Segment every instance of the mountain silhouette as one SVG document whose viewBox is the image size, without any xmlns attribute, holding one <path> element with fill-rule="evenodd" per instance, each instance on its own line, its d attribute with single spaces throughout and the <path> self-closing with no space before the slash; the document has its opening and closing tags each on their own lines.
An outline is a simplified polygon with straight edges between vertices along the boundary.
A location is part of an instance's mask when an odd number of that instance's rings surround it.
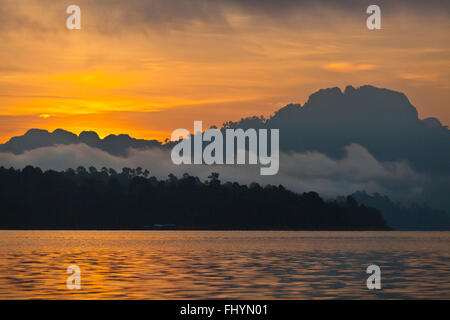
<svg viewBox="0 0 450 320">
<path fill-rule="evenodd" d="M 297 152 L 316 151 L 334 158 L 340 158 L 345 152 L 344 147 L 354 143 L 359 144 L 365 148 L 379 161 L 394 161 L 407 160 L 412 167 L 420 172 L 450 175 L 450 130 L 435 118 L 419 119 L 417 110 L 402 93 L 367 85 L 359 88 L 347 86 L 343 93 L 338 87 L 319 90 L 312 94 L 304 105 L 290 104 L 277 111 L 268 119 L 256 116 L 242 119 L 236 122 L 230 121 L 224 123 L 220 129 L 235 128 L 255 128 L 280 129 L 280 150 Z M 11 152 L 17 154 L 44 146 L 65 145 L 83 143 L 115 155 L 126 156 L 128 148 L 142 149 L 167 146 L 171 147 L 173 142 L 166 145 L 156 140 L 133 139 L 128 135 L 110 135 L 101 140 L 96 132 L 82 132 L 79 136 L 59 128 L 51 133 L 45 130 L 31 129 L 25 135 L 12 138 L 6 143 L 0 146 L 0 152 Z"/>
<path fill-rule="evenodd" d="M 319 90 L 312 94 L 304 105 L 296 104 L 289 104 L 277 111 L 267 119 L 259 115 L 223 123 L 220 130 L 241 128 L 245 130 L 250 128 L 259 129 L 280 129 L 280 150 L 286 152 L 299 152 L 316 151 L 335 159 L 345 156 L 346 146 L 358 144 L 365 148 L 376 160 L 386 163 L 404 161 L 421 177 L 416 193 L 411 194 L 412 202 L 429 203 L 434 207 L 450 212 L 450 199 L 447 194 L 450 187 L 450 130 L 436 118 L 419 119 L 417 110 L 403 93 L 367 85 L 357 88 L 348 85 L 343 92 L 338 87 Z M 129 149 L 172 148 L 174 142 L 164 143 L 154 140 L 135 139 L 126 134 L 110 135 L 102 139 L 94 131 L 83 131 L 79 135 L 60 129 L 50 132 L 39 129 L 31 129 L 23 135 L 11 138 L 8 142 L 0 145 L 0 152 L 7 153 L 21 154 L 26 151 L 48 146 L 84 144 L 117 156 L 126 157 Z M 442 225 L 448 225 L 448 215 L 425 205 L 401 205 L 377 197 L 373 198 L 354 193 L 355 198 L 363 204 L 374 206 L 384 213 L 390 224 L 398 228 L 407 228 L 425 223 L 430 229 L 435 229 Z M 389 186 L 388 196 L 396 200 L 395 191 L 403 190 L 403 185 L 385 181 Z"/>
<path fill-rule="evenodd" d="M 420 120 L 416 109 L 404 94 L 386 89 L 382 89 L 371 86 L 363 86 L 357 89 L 348 85 L 344 92 L 337 88 L 324 89 L 312 94 L 304 105 L 296 104 L 290 104 L 279 110 L 269 119 L 258 117 L 245 118 L 237 122 L 226 122 L 222 128 L 280 128 L 280 150 L 294 152 L 317 151 L 336 158 L 341 157 L 344 152 L 344 147 L 352 143 L 356 143 L 366 148 L 378 161 L 392 161 L 407 160 L 414 169 L 424 172 L 442 173 L 450 174 L 450 131 L 447 126 L 443 126 L 437 118 L 431 118 Z"/>
<path fill-rule="evenodd" d="M 20 154 L 26 151 L 44 147 L 59 145 L 67 145 L 83 143 L 91 147 L 100 149 L 116 156 L 126 156 L 128 148 L 140 149 L 160 147 L 163 146 L 158 140 L 148 140 L 131 138 L 130 136 L 125 134 L 115 135 L 109 135 L 102 140 L 95 131 L 82 131 L 79 136 L 70 132 L 60 129 L 50 132 L 39 129 L 29 129 L 23 136 L 13 137 L 6 143 L 0 146 L 0 152 L 10 152 L 16 154 Z"/>
</svg>

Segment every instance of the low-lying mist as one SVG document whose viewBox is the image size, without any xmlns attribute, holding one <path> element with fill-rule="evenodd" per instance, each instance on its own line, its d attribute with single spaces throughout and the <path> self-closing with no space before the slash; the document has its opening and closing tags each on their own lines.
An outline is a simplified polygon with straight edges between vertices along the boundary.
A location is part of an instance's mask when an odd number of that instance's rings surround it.
<svg viewBox="0 0 450 320">
<path fill-rule="evenodd" d="M 295 153 L 280 153 L 280 169 L 278 174 L 274 176 L 261 176 L 259 171 L 260 165 L 174 165 L 170 158 L 170 151 L 157 148 L 144 150 L 129 149 L 127 157 L 114 156 L 104 151 L 81 144 L 75 145 L 63 145 L 40 148 L 17 155 L 10 153 L 0 153 L 0 166 L 8 167 L 23 168 L 28 165 L 39 167 L 44 170 L 51 169 L 61 171 L 70 168 L 76 169 L 78 166 L 102 168 L 103 167 L 112 168 L 118 171 L 125 167 L 134 168 L 139 167 L 150 170 L 150 174 L 160 179 L 166 177 L 170 172 L 180 177 L 184 172 L 196 176 L 205 181 L 212 171 L 219 173 L 221 182 L 227 181 L 248 184 L 255 181 L 263 185 L 269 184 L 280 185 L 297 192 L 315 191 L 327 198 L 349 194 L 359 190 L 365 190 L 370 193 L 377 192 L 387 195 L 393 199 L 404 201 L 422 201 L 426 199 L 424 187 L 429 183 L 430 178 L 413 170 L 406 161 L 392 162 L 381 162 L 377 160 L 363 147 L 357 144 L 348 145 L 345 149 L 345 156 L 339 159 L 334 159 L 317 152 Z"/>
</svg>

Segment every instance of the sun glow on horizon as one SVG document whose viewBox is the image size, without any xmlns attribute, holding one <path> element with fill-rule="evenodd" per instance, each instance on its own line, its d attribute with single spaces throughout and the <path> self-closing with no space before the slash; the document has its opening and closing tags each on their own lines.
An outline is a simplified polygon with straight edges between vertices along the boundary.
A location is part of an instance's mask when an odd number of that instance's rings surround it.
<svg viewBox="0 0 450 320">
<path fill-rule="evenodd" d="M 392 13 L 383 15 L 383 29 L 375 32 L 368 31 L 364 23 L 366 13 L 324 8 L 320 22 L 315 19 L 317 12 L 308 7 L 285 12 L 275 12 L 269 24 L 264 15 L 224 5 L 220 10 L 213 5 L 200 17 L 178 12 L 169 5 L 161 14 L 172 18 L 169 23 L 159 19 L 124 20 L 138 2 L 115 2 L 125 16 L 117 15 L 116 20 L 104 21 L 103 2 L 81 2 L 84 20 L 81 30 L 67 30 L 64 24 L 65 6 L 59 3 L 46 7 L 36 0 L 25 0 L 16 4 L 13 11 L 6 2 L 1 15 L 6 14 L 1 31 L 0 72 L 0 140 L 4 141 L 33 127 L 48 129 L 62 128 L 77 133 L 84 127 L 102 133 L 127 133 L 134 137 L 166 139 L 175 128 L 190 126 L 193 120 L 203 120 L 205 124 L 220 126 L 223 122 L 249 116 L 269 115 L 289 103 L 304 103 L 310 94 L 322 88 L 351 85 L 356 86 L 368 84 L 404 92 L 418 109 L 422 118 L 431 116 L 438 117 L 443 124 L 450 124 L 450 110 L 446 107 L 450 102 L 450 51 L 449 18 L 441 13 L 432 15 L 435 26 L 420 24 L 422 12 Z M 17 25 L 19 17 L 43 17 L 43 19 Z"/>
</svg>

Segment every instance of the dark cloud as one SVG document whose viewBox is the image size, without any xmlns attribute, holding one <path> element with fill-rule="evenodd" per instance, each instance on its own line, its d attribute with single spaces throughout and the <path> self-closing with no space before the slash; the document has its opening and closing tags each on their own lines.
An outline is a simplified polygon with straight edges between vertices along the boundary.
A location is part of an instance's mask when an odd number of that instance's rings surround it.
<svg viewBox="0 0 450 320">
<path fill-rule="evenodd" d="M 227 28 L 227 15 L 231 12 L 239 12 L 249 17 L 259 17 L 282 20 L 288 16 L 313 11 L 313 15 L 318 14 L 322 10 L 326 11 L 335 10 L 342 14 L 353 15 L 358 14 L 365 15 L 366 8 L 372 4 L 378 4 L 382 9 L 382 14 L 389 14 L 400 11 L 411 12 L 421 15 L 434 13 L 450 15 L 450 1 L 428 0 L 430 1 L 408 0 L 386 1 L 358 0 L 234 0 L 155 0 L 151 1 L 133 0 L 79 0 L 75 3 L 82 8 L 83 26 L 94 27 L 101 32 L 117 32 L 134 28 L 146 32 L 146 26 L 157 26 L 164 29 L 176 29 L 199 23 L 218 28 Z M 26 0 L 20 1 L 0 0 L 0 19 L 3 27 L 11 31 L 31 27 L 35 30 L 44 31 L 51 31 L 56 29 L 51 27 L 54 19 L 61 21 L 64 17 L 58 18 L 73 1 L 39 0 Z M 48 21 L 43 21 L 36 15 L 31 14 L 40 8 Z"/>
<path fill-rule="evenodd" d="M 432 0 L 428 1 L 416 0 L 398 0 L 394 1 L 390 0 L 332 0 L 244 0 L 226 0 L 225 2 L 230 3 L 253 12 L 254 10 L 267 12 L 269 14 L 274 14 L 278 12 L 289 12 L 293 10 L 297 10 L 315 8 L 347 10 L 348 12 L 365 10 L 370 5 L 379 5 L 382 9 L 393 10 L 410 10 L 443 11 L 448 13 L 450 9 L 450 1 Z M 225 1 L 217 0 L 219 2 L 223 2 Z"/>
</svg>

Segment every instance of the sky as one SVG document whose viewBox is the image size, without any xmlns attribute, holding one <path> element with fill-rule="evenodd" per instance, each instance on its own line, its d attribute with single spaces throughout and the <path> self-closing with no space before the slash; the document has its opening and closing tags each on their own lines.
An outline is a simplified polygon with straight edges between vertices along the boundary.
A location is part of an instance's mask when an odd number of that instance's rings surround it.
<svg viewBox="0 0 450 320">
<path fill-rule="evenodd" d="M 31 128 L 53 130 L 61 128 L 77 133 L 86 130 L 95 130 L 102 137 L 111 134 L 127 133 L 133 137 L 164 140 L 177 128 L 193 129 L 193 120 L 203 120 L 204 126 L 219 125 L 226 121 L 254 115 L 268 116 L 288 103 L 305 103 L 310 94 L 322 88 L 371 85 L 404 92 L 418 110 L 420 118 L 438 117 L 444 125 L 450 125 L 450 2 L 435 0 L 360 1 L 356 0 L 277 0 L 151 0 L 0 0 L 0 143 Z M 381 7 L 381 30 L 368 30 L 366 26 L 366 9 L 372 3 Z M 67 8 L 71 3 L 81 7 L 81 30 L 66 29 Z"/>
</svg>

